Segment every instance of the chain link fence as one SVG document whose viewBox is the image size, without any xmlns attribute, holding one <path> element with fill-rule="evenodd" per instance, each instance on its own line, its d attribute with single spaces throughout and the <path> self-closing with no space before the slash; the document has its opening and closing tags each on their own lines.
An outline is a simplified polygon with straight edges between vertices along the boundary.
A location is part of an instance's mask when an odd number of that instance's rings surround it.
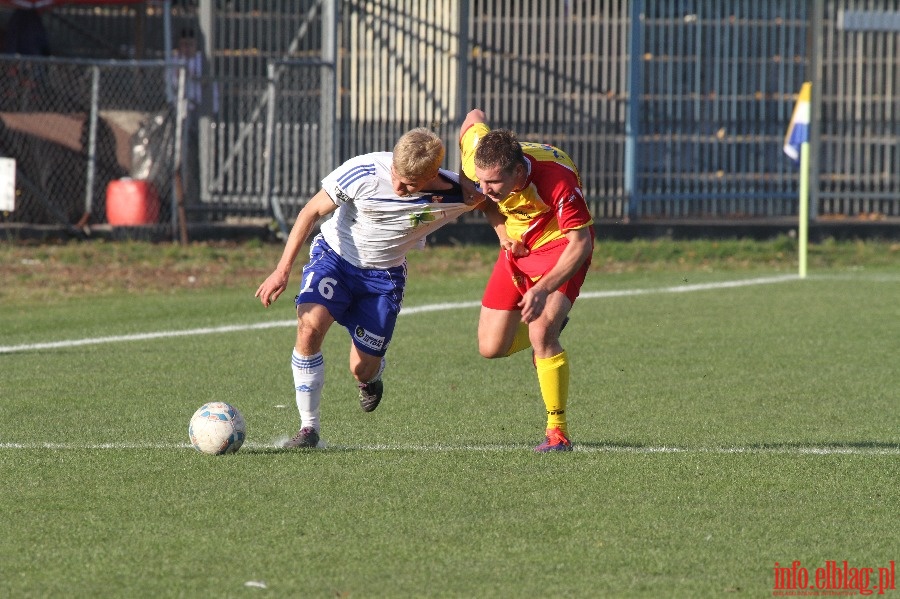
<svg viewBox="0 0 900 599">
<path fill-rule="evenodd" d="M 176 98 L 183 97 L 184 85 L 178 86 L 180 69 L 159 61 L 116 61 L 62 60 L 46 58 L 0 57 L 0 68 L 5 75 L 0 80 L 0 155 L 16 159 L 16 193 L 14 210 L 0 213 L 0 221 L 78 227 L 109 222 L 107 200 L 122 181 L 139 181 L 144 185 L 120 189 L 139 189 L 145 197 L 122 200 L 145 202 L 150 209 L 141 225 L 173 226 L 176 140 L 181 128 L 177 122 Z"/>
</svg>

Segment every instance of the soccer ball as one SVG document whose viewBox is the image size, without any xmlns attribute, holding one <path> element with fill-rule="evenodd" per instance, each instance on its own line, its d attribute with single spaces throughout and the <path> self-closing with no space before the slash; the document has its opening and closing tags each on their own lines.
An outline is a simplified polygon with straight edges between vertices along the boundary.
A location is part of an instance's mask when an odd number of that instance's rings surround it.
<svg viewBox="0 0 900 599">
<path fill-rule="evenodd" d="M 235 407 L 223 402 L 209 402 L 200 407 L 192 416 L 189 423 L 189 438 L 194 448 L 203 453 L 213 455 L 218 455 L 237 452 L 245 440 L 246 424 L 241 414 Z"/>
</svg>

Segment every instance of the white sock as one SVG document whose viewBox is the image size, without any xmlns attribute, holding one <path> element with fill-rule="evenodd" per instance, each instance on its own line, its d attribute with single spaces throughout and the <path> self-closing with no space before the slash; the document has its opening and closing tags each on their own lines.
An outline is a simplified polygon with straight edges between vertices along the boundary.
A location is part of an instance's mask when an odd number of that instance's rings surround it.
<svg viewBox="0 0 900 599">
<path fill-rule="evenodd" d="M 292 367 L 296 397 L 296 401 L 301 421 L 301 428 L 312 427 L 318 431 L 320 427 L 319 420 L 319 410 L 325 378 L 324 358 L 320 352 L 312 356 L 301 356 L 295 349 L 292 353 Z"/>
<path fill-rule="evenodd" d="M 369 381 L 366 382 L 369 383 L 382 379 L 381 378 L 384 370 L 386 366 L 386 358 L 382 357 L 380 366 L 378 371 L 376 375 Z"/>
</svg>

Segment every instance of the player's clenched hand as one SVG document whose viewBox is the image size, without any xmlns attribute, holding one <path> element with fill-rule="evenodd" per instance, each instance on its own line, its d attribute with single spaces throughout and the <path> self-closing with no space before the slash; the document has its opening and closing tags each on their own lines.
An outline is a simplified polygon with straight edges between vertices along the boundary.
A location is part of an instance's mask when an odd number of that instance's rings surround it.
<svg viewBox="0 0 900 599">
<path fill-rule="evenodd" d="M 259 298 L 263 306 L 267 307 L 277 300 L 279 296 L 283 293 L 287 286 L 288 280 L 288 276 L 276 270 L 260 285 L 256 292 L 255 297 Z"/>
<path fill-rule="evenodd" d="M 484 201 L 485 197 L 472 181 L 464 176 L 461 176 L 459 182 L 462 189 L 463 199 L 464 203 L 470 206 L 478 206 Z"/>
<path fill-rule="evenodd" d="M 502 249 L 511 253 L 515 257 L 521 257 L 526 256 L 530 253 L 528 247 L 520 241 L 507 238 L 501 240 L 500 243 Z"/>
<path fill-rule="evenodd" d="M 526 323 L 530 323 L 537 319 L 542 313 L 546 305 L 548 293 L 537 287 L 531 287 L 523 296 L 518 305 L 521 309 L 521 320 Z"/>
</svg>

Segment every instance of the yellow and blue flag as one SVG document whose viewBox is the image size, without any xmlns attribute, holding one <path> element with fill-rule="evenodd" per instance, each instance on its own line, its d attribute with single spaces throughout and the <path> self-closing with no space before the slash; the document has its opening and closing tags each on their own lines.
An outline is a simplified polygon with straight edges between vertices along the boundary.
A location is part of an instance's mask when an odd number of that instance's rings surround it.
<svg viewBox="0 0 900 599">
<path fill-rule="evenodd" d="M 799 163 L 800 159 L 800 152 L 801 144 L 809 141 L 810 108 L 811 94 L 811 82 L 803 82 L 784 140 L 783 151 L 792 161 Z"/>
</svg>

